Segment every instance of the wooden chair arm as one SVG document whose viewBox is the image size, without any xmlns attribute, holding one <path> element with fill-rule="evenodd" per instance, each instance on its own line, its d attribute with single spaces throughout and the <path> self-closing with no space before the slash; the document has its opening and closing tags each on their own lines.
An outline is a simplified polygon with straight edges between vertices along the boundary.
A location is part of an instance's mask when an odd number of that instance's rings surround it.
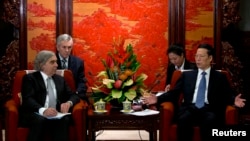
<svg viewBox="0 0 250 141">
<path fill-rule="evenodd" d="M 12 100 L 8 100 L 5 104 L 5 115 L 6 119 L 9 119 L 5 122 L 8 122 L 10 119 L 10 122 L 17 122 L 18 120 L 18 107 L 14 100 L 10 99 Z"/>
<path fill-rule="evenodd" d="M 74 106 L 72 110 L 72 116 L 74 121 L 81 121 L 83 116 L 83 109 L 88 106 L 87 102 L 83 100 L 79 100 L 81 101 L 74 105 Z"/>
<path fill-rule="evenodd" d="M 238 116 L 238 111 L 236 107 L 228 105 L 226 108 L 226 115 L 225 113 L 226 120 L 226 124 L 229 125 L 234 125 L 238 124 L 239 121 Z"/>
<path fill-rule="evenodd" d="M 87 102 L 83 100 L 79 100 L 81 101 L 74 105 L 74 106 L 72 110 L 72 114 L 78 111 L 78 110 L 82 110 L 83 108 L 88 106 Z"/>
<path fill-rule="evenodd" d="M 74 122 L 75 128 L 77 130 L 74 130 L 78 133 L 76 133 L 77 137 L 76 137 L 78 141 L 81 140 L 85 140 L 85 137 L 81 134 L 83 134 L 82 132 L 83 130 L 83 132 L 87 130 L 86 129 L 84 130 L 84 127 L 86 123 L 85 121 L 84 123 L 84 119 L 86 115 L 82 114 L 84 113 L 84 109 L 88 106 L 87 102 L 83 100 L 80 100 L 80 102 L 74 105 L 72 112 L 72 117 Z"/>
<path fill-rule="evenodd" d="M 174 113 L 174 107 L 173 103 L 169 102 L 163 102 L 160 107 L 160 140 L 164 140 L 169 141 L 166 139 L 169 139 L 169 134 L 171 130 L 170 129 L 173 119 Z"/>
<path fill-rule="evenodd" d="M 174 106 L 172 102 L 163 102 L 161 105 L 161 110 L 163 110 L 167 112 L 173 113 L 174 111 Z"/>
<path fill-rule="evenodd" d="M 18 119 L 18 115 L 19 117 L 18 110 L 18 104 L 12 99 L 6 102 L 4 106 L 5 106 L 5 134 L 6 140 L 17 140 L 17 136 L 13 136 L 13 134 L 17 135 Z"/>
</svg>

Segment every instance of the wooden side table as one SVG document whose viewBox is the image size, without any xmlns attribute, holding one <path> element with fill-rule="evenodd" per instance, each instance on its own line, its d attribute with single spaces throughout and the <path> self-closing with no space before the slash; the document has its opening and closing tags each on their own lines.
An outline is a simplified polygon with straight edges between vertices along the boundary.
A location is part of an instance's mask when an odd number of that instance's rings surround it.
<svg viewBox="0 0 250 141">
<path fill-rule="evenodd" d="M 94 141 L 96 140 L 95 133 L 96 131 L 103 130 L 145 130 L 149 132 L 149 137 L 150 141 L 157 141 L 157 129 L 159 129 L 159 114 L 154 115 L 142 116 L 137 116 L 124 113 L 123 113 L 118 109 L 110 109 L 105 113 L 95 113 L 93 109 L 89 108 L 87 114 L 88 136 L 87 134 L 88 141 Z"/>
</svg>

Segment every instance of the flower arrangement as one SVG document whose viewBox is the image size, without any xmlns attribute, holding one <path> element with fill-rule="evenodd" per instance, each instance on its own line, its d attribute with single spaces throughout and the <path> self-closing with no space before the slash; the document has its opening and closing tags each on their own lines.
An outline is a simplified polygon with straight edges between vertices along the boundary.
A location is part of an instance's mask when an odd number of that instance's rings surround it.
<svg viewBox="0 0 250 141">
<path fill-rule="evenodd" d="M 134 53 L 133 48 L 131 44 L 128 44 L 124 49 L 124 41 L 120 37 L 117 43 L 114 39 L 113 50 L 113 51 L 108 52 L 106 60 L 102 59 L 101 61 L 105 68 L 105 70 L 98 73 L 96 83 L 94 87 L 92 87 L 93 93 L 92 97 L 95 102 L 100 100 L 104 100 L 105 102 L 109 102 L 110 100 L 117 99 L 119 103 L 120 103 L 126 100 L 132 101 L 132 100 L 140 97 L 146 87 L 144 84 L 144 80 L 146 80 L 147 76 L 146 74 L 142 73 L 138 75 L 136 73 L 139 68 L 141 64 L 137 61 L 137 57 Z"/>
</svg>

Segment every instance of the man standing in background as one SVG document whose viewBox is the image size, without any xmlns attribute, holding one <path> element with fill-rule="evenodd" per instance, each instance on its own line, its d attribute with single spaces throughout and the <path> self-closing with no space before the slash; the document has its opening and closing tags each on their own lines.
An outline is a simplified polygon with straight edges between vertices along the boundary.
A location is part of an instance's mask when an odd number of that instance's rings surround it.
<svg viewBox="0 0 250 141">
<path fill-rule="evenodd" d="M 86 95 L 87 88 L 85 75 L 84 71 L 84 61 L 79 58 L 70 54 L 73 48 L 73 39 L 70 35 L 66 34 L 62 34 L 57 37 L 56 43 L 57 55 L 56 53 L 57 59 L 58 69 L 67 69 L 72 71 L 74 77 L 76 88 L 76 93 L 81 97 L 79 98 L 87 100 Z"/>
</svg>

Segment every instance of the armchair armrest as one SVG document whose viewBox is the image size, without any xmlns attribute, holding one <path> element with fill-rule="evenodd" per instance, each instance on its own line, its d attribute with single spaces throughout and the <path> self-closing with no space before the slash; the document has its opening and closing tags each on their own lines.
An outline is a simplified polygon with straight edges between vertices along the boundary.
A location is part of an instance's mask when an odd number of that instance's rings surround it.
<svg viewBox="0 0 250 141">
<path fill-rule="evenodd" d="M 84 122 L 84 115 L 85 117 L 83 109 L 85 109 L 88 105 L 86 101 L 80 100 L 80 102 L 78 102 L 78 103 L 74 105 L 72 112 L 72 117 L 74 122 L 75 130 L 77 137 L 76 137 L 78 141 L 82 140 L 86 140 L 85 139 L 83 135 L 82 131 L 84 132 L 86 131 L 82 128 L 85 126 L 83 120 Z"/>
<path fill-rule="evenodd" d="M 82 110 L 84 108 L 82 107 L 87 107 L 88 105 L 86 101 L 82 100 L 81 99 L 79 103 L 78 101 L 78 103 L 74 105 L 72 112 L 72 114 L 79 112 L 79 110 Z"/>
<path fill-rule="evenodd" d="M 8 139 L 5 140 L 17 140 L 16 137 L 18 136 L 13 136 L 13 134 L 17 134 L 18 118 L 18 104 L 12 99 L 6 102 L 4 106 L 5 106 L 5 126 L 6 124 L 5 129 L 6 129 L 5 132 L 6 135 L 4 136 Z"/>
<path fill-rule="evenodd" d="M 169 118 L 170 122 L 172 120 L 174 113 L 174 107 L 173 103 L 169 102 L 163 102 L 161 105 L 161 109 L 160 109 L 162 114 L 164 114 L 164 119 Z"/>
<path fill-rule="evenodd" d="M 238 118 L 238 111 L 236 107 L 228 105 L 226 108 L 226 112 L 225 116 L 226 120 L 225 118 L 226 122 L 226 124 L 229 125 L 234 125 L 238 124 L 239 119 Z"/>
<path fill-rule="evenodd" d="M 170 129 L 174 114 L 174 107 L 173 103 L 169 102 L 164 102 L 161 104 L 160 111 L 160 131 L 159 129 L 160 133 L 160 140 L 170 139 L 168 138 L 169 134 L 167 133 L 170 133 Z"/>
</svg>

